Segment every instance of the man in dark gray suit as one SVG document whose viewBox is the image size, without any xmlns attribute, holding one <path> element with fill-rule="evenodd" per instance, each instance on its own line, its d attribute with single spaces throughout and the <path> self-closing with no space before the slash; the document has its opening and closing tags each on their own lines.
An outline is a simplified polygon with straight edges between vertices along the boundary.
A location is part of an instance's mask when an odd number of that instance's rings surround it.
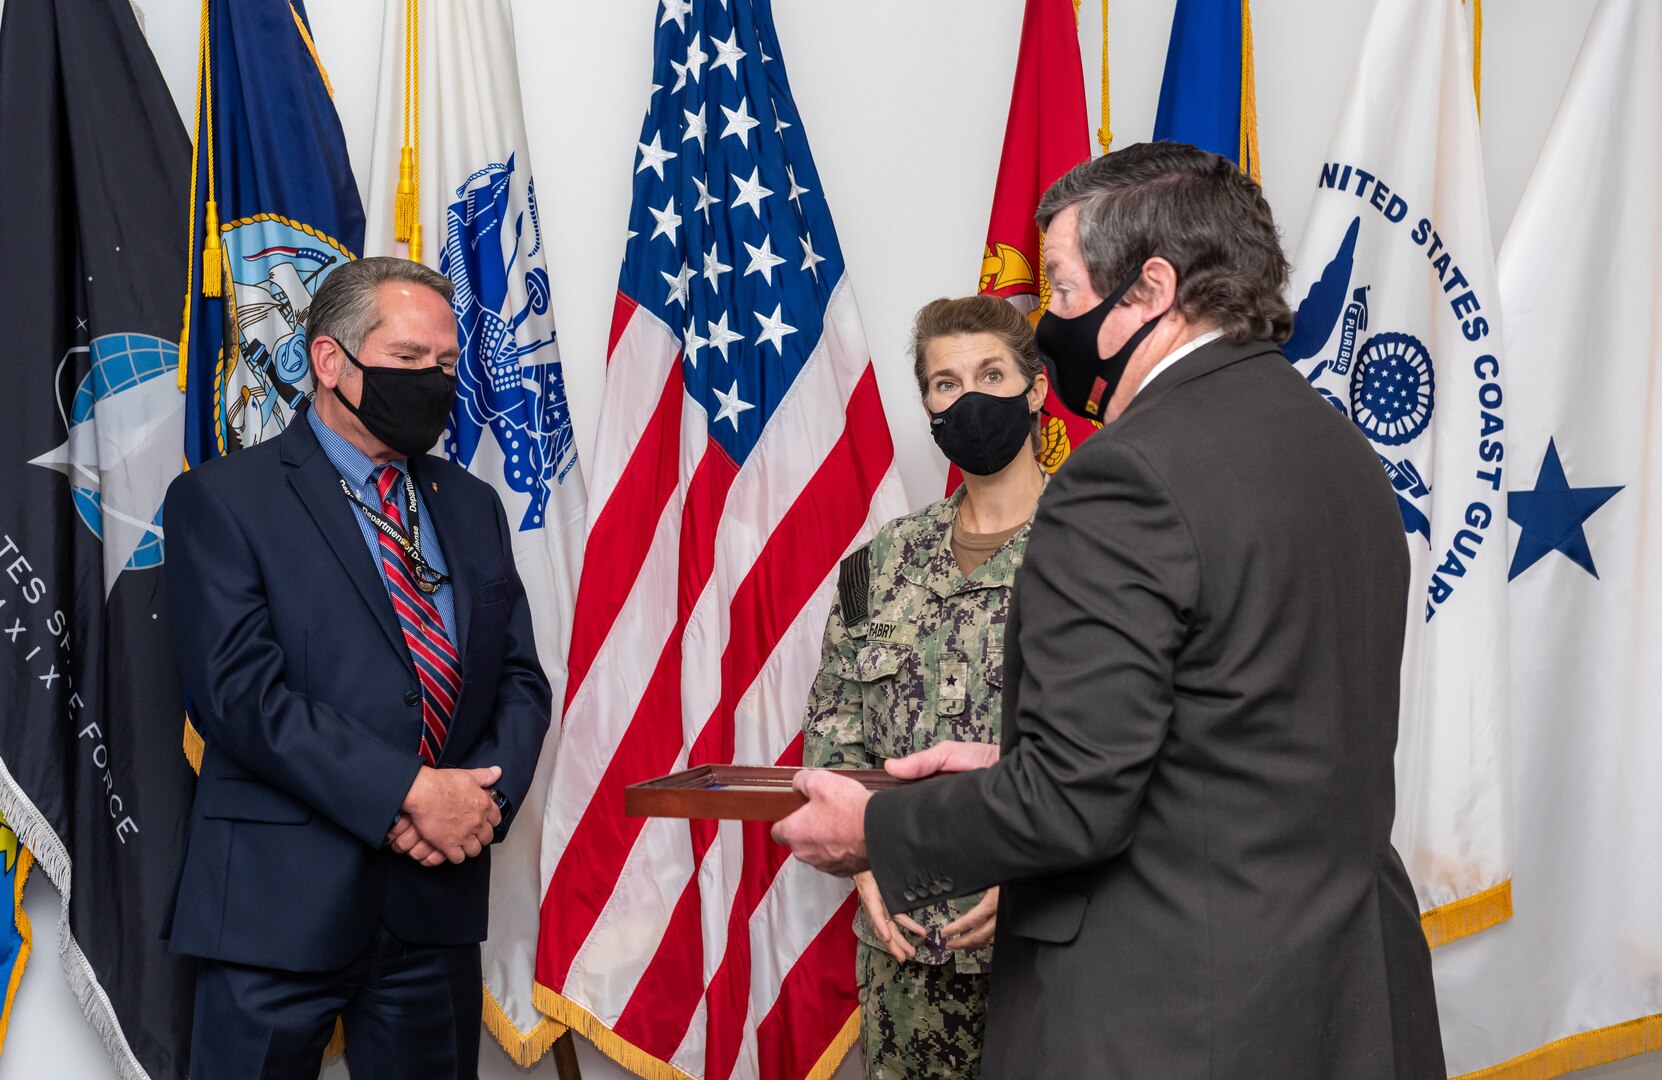
<svg viewBox="0 0 1662 1080">
<path fill-rule="evenodd" d="M 815 770 L 797 778 L 810 803 L 774 832 L 809 864 L 842 875 L 870 866 L 892 912 L 1002 884 L 984 1062 L 987 1077 L 1320 1080 L 1419 1080 L 1445 1076 L 1428 952 L 1410 883 L 1391 842 L 1401 642 L 1408 605 L 1408 557 L 1391 489 L 1365 439 L 1301 379 L 1276 350 L 1292 326 L 1282 297 L 1288 269 L 1262 193 L 1227 160 L 1175 143 L 1137 145 L 1080 166 L 1058 181 L 1039 205 L 1052 298 L 1038 334 L 1064 404 L 1107 425 L 1073 453 L 1041 499 L 1007 628 L 1003 751 L 943 744 L 890 767 L 905 776 L 972 770 L 875 796 L 850 779 Z"/>
</svg>

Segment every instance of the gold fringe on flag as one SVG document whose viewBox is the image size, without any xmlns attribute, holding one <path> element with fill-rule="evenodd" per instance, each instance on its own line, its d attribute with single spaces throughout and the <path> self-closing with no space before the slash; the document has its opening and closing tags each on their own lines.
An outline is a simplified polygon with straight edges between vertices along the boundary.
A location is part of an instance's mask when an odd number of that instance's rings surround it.
<svg viewBox="0 0 1662 1080">
<path fill-rule="evenodd" d="M 483 989 L 483 1021 L 486 1028 L 512 1060 L 522 1068 L 529 1069 L 538 1062 L 569 1029 L 563 1024 L 545 1015 L 529 1032 L 521 1033 L 506 1014 L 487 985 Z"/>
<path fill-rule="evenodd" d="M 324 1050 L 324 1057 L 325 1061 L 333 1060 L 345 1052 L 345 1037 L 343 1023 L 338 1016 L 331 1037 Z"/>
<path fill-rule="evenodd" d="M 1254 51 L 1251 25 L 1250 0 L 1241 0 L 1241 49 L 1240 128 L 1238 158 L 1241 168 L 1255 183 L 1260 181 L 1255 82 Z"/>
<path fill-rule="evenodd" d="M 1511 918 L 1513 911 L 1510 878 L 1495 886 L 1422 913 L 1421 924 L 1429 947 L 1434 948 L 1494 926 Z"/>
<path fill-rule="evenodd" d="M 183 752 L 194 772 L 200 774 L 205 747 L 205 741 L 187 716 L 184 722 L 182 745 Z"/>
<path fill-rule="evenodd" d="M 1452 1080 L 1550 1080 L 1568 1073 L 1662 1049 L 1662 1013 L 1568 1036 L 1494 1066 L 1458 1076 Z"/>
<path fill-rule="evenodd" d="M 297 30 L 305 46 L 319 73 L 327 94 L 332 98 L 333 94 L 332 84 L 322 62 L 314 41 L 303 19 L 291 2 L 290 6 L 291 14 Z"/>
<path fill-rule="evenodd" d="M 856 1007 L 830 1045 L 806 1076 L 805 1080 L 830 1080 L 858 1038 L 860 1027 L 859 1011 Z"/>
<path fill-rule="evenodd" d="M 539 982 L 534 989 L 534 1004 L 540 1010 L 584 1037 L 598 1049 L 629 1072 L 646 1080 L 694 1080 L 689 1074 L 637 1047 L 617 1035 L 600 1019 Z"/>
</svg>

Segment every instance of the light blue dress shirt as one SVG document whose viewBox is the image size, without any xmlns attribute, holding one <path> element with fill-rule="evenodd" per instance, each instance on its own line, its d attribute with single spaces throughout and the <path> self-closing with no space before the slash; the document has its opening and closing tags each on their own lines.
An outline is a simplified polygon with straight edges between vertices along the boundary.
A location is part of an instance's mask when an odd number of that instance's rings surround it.
<svg viewBox="0 0 1662 1080">
<path fill-rule="evenodd" d="M 306 409 L 306 416 L 327 457 L 361 502 L 380 510 L 380 498 L 372 478 L 377 466 L 359 449 L 325 423 L 312 405 Z M 427 506 L 417 487 L 417 501 L 422 521 L 420 551 L 426 562 L 441 574 L 449 572 Z M 387 584 L 377 531 L 361 507 L 347 499 L 383 587 Z M 441 617 L 447 635 L 453 646 L 457 645 L 453 586 L 446 580 L 435 593 L 428 595 Z M 407 473 L 408 462 L 402 458 L 388 463 L 402 474 Z M 402 478 L 397 490 L 402 491 Z"/>
</svg>

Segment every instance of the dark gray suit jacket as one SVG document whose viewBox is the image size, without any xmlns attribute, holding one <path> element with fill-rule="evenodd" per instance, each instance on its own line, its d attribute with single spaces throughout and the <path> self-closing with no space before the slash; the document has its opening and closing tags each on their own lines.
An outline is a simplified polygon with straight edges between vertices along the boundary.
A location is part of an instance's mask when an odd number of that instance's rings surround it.
<svg viewBox="0 0 1662 1080">
<path fill-rule="evenodd" d="M 997 767 L 874 796 L 865 817 L 872 866 L 892 911 L 1002 883 L 984 1062 L 984 1076 L 1250 1080 L 1420 1080 L 1445 1076 L 1429 959 L 1411 886 L 1391 842 L 1401 645 L 1408 602 L 1408 550 L 1390 486 L 1365 438 L 1312 390 L 1271 345 L 1215 342 L 1182 359 L 1144 388 L 1121 418 L 1075 450 L 1041 499 L 1007 626 L 1003 756 Z"/>
</svg>

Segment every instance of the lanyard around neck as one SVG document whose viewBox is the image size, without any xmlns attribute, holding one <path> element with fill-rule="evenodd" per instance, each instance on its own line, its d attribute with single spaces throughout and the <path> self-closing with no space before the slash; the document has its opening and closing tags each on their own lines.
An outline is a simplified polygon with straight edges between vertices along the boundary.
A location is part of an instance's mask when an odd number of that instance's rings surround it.
<svg viewBox="0 0 1662 1080">
<path fill-rule="evenodd" d="M 425 594 L 434 593 L 449 578 L 431 566 L 423 556 L 420 549 L 421 534 L 419 504 L 413 479 L 407 472 L 403 478 L 406 520 L 410 523 L 408 534 L 384 514 L 359 499 L 343 477 L 338 480 L 347 498 L 362 510 L 374 528 L 390 539 L 407 558 L 413 570 L 412 577 L 418 588 Z"/>
</svg>

